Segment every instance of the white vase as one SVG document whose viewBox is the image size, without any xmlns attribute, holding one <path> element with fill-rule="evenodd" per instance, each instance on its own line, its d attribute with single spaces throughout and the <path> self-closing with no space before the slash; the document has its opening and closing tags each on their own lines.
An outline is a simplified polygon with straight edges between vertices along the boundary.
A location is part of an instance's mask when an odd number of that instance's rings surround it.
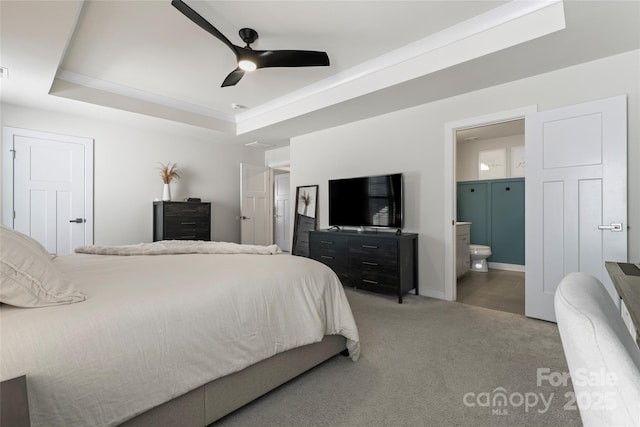
<svg viewBox="0 0 640 427">
<path fill-rule="evenodd" d="M 170 184 L 165 183 L 163 189 L 163 193 L 162 200 L 165 201 L 171 201 L 171 195 L 170 188 Z"/>
</svg>

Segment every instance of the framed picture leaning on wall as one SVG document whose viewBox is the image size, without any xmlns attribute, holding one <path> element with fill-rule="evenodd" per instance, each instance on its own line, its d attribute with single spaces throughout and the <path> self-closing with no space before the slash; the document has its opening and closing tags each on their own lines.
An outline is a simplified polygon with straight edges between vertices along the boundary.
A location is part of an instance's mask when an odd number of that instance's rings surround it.
<svg viewBox="0 0 640 427">
<path fill-rule="evenodd" d="M 318 185 L 312 185 L 308 186 L 297 186 L 296 195 L 295 215 L 292 255 L 309 256 L 309 231 L 316 229 L 317 221 L 317 212 L 318 206 L 317 201 L 318 189 Z"/>
<path fill-rule="evenodd" d="M 296 196 L 296 213 L 313 218 L 316 218 L 317 214 L 317 201 L 318 185 L 307 186 L 297 187 Z"/>
</svg>

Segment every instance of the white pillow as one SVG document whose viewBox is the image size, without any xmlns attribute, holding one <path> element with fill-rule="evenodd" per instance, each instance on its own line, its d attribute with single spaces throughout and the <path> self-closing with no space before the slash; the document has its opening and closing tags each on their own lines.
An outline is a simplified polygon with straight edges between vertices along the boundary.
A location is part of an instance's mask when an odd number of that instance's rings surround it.
<svg viewBox="0 0 640 427">
<path fill-rule="evenodd" d="M 5 232 L 15 235 L 15 238 L 27 245 L 32 249 L 37 252 L 42 253 L 50 257 L 51 256 L 48 251 L 41 243 L 27 235 L 26 235 L 15 230 L 2 224 L 0 224 L 1 231 L 0 232 L 4 234 Z"/>
<path fill-rule="evenodd" d="M 74 303 L 83 301 L 87 298 L 62 276 L 60 272 L 52 262 L 47 251 L 40 243 L 29 237 L 10 228 L 1 226 L 0 234 L 0 302 L 19 307 L 35 307 Z"/>
</svg>

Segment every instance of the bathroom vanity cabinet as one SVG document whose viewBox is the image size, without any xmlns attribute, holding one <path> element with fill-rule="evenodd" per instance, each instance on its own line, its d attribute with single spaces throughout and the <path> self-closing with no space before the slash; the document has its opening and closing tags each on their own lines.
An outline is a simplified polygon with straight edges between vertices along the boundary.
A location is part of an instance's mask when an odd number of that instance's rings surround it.
<svg viewBox="0 0 640 427">
<path fill-rule="evenodd" d="M 465 223 L 456 223 L 456 268 L 457 278 L 463 276 L 470 268 L 470 229 L 471 223 L 465 221 Z"/>
</svg>

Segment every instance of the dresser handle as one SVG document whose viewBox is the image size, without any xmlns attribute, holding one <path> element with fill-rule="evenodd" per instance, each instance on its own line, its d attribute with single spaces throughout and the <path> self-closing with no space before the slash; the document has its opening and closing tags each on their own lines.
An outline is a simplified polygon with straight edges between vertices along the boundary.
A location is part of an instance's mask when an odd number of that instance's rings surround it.
<svg viewBox="0 0 640 427">
<path fill-rule="evenodd" d="M 320 243 L 323 244 L 334 244 L 334 242 L 332 241 L 327 241 L 321 240 Z"/>
<path fill-rule="evenodd" d="M 196 225 L 196 222 L 182 222 L 181 225 Z"/>
<path fill-rule="evenodd" d="M 334 260 L 333 259 L 335 258 L 331 256 L 321 255 L 321 258 L 328 259 Z"/>
<path fill-rule="evenodd" d="M 377 286 L 378 282 L 376 281 L 374 281 L 366 279 L 362 279 L 362 283 L 363 282 L 371 284 L 376 284 Z"/>
<path fill-rule="evenodd" d="M 378 249 L 379 247 L 380 246 L 368 245 L 361 245 L 362 248 L 373 249 Z"/>
<path fill-rule="evenodd" d="M 374 266 L 378 266 L 379 264 L 374 262 L 362 261 L 362 264 L 367 265 Z"/>
</svg>

